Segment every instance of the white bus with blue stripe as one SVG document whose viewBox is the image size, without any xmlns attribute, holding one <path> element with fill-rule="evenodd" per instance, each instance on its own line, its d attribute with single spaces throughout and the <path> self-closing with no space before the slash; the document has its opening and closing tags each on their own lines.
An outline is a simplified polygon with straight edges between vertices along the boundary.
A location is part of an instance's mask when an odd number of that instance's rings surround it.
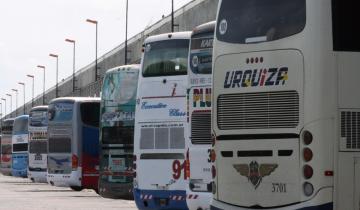
<svg viewBox="0 0 360 210">
<path fill-rule="evenodd" d="M 153 36 L 149 37 L 145 40 L 137 93 L 137 102 L 135 112 L 134 159 L 135 176 L 134 177 L 134 197 L 137 207 L 142 210 L 187 209 L 186 198 L 184 169 L 185 157 L 185 139 L 187 135 L 186 114 L 186 92 L 188 81 L 188 63 L 189 41 L 191 32 L 180 32 Z"/>
<path fill-rule="evenodd" d="M 360 101 L 359 88 L 360 36 L 356 26 L 360 25 L 359 11 L 360 7 L 353 1 L 331 0 L 221 0 L 219 3 L 213 59 L 213 106 L 212 131 L 214 136 L 214 166 L 212 170 L 214 179 L 213 190 L 212 210 L 266 209 L 287 210 L 350 210 L 359 209 L 360 201 Z"/>
</svg>

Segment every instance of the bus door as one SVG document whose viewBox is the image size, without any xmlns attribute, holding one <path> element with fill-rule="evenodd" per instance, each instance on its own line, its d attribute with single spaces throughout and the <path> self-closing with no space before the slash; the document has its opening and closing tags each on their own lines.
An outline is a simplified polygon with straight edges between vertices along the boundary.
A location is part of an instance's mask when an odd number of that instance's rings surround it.
<svg viewBox="0 0 360 210">
<path fill-rule="evenodd" d="M 82 186 L 85 188 L 90 187 L 88 188 L 96 189 L 98 188 L 99 168 L 99 122 L 100 102 L 87 102 L 80 104 L 80 110 L 82 125 L 81 131 L 82 137 L 82 156 L 81 160 L 82 172 Z"/>
</svg>

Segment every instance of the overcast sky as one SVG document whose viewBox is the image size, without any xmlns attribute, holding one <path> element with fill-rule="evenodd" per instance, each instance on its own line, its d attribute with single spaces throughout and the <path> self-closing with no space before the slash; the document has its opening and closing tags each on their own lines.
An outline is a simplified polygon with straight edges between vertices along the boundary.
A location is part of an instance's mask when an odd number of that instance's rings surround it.
<svg viewBox="0 0 360 210">
<path fill-rule="evenodd" d="M 31 101 L 31 79 L 25 76 L 29 74 L 35 75 L 35 96 L 42 94 L 43 80 L 43 72 L 35 66 L 40 65 L 46 66 L 46 89 L 55 85 L 56 77 L 56 68 L 55 58 L 50 57 L 49 53 L 59 54 L 59 81 L 72 74 L 72 44 L 63 41 L 67 38 L 76 40 L 76 70 L 80 69 L 93 61 L 95 57 L 95 25 L 85 22 L 86 18 L 98 20 L 98 57 L 104 54 L 123 42 L 125 37 L 125 0 L 24 0 L 0 0 L 1 6 L 0 18 L 1 22 L 0 31 L 0 98 L 7 98 L 7 113 L 9 113 L 10 105 L 10 97 L 5 94 L 13 94 L 13 109 L 15 109 L 15 92 L 10 89 L 19 89 L 18 102 L 19 108 L 23 103 L 23 95 L 22 86 L 17 82 L 26 82 L 26 101 Z M 128 38 L 142 31 L 145 27 L 154 23 L 161 19 L 163 15 L 169 15 L 171 11 L 171 0 L 129 0 L 129 15 Z M 192 0 L 174 0 L 176 10 Z"/>
</svg>

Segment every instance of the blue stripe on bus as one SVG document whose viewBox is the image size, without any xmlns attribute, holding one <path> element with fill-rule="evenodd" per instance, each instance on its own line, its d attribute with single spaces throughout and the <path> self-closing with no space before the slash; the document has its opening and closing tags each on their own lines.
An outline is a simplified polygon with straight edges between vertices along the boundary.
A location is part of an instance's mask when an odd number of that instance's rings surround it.
<svg viewBox="0 0 360 210">
<path fill-rule="evenodd" d="M 296 209 L 299 210 L 333 210 L 333 203 L 331 202 L 332 203 L 328 203 L 318 206 L 305 207 L 300 209 Z M 226 209 L 222 209 L 212 206 L 211 206 L 210 210 L 224 210 Z"/>
<path fill-rule="evenodd" d="M 186 202 L 186 191 L 180 190 L 146 190 L 134 189 L 134 199 L 138 208 L 141 210 L 188 210 L 188 208 Z M 172 196 L 181 196 L 185 199 L 180 200 L 180 201 L 168 199 Z M 150 199 L 144 200 L 139 197 L 142 195 L 152 195 L 152 199 Z M 167 205 L 165 206 L 160 206 L 160 199 L 166 199 Z"/>
</svg>

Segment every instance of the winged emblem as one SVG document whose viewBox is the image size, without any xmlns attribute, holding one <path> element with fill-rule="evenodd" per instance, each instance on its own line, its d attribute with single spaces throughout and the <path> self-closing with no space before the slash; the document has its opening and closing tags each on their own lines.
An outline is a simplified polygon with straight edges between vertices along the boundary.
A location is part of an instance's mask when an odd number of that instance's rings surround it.
<svg viewBox="0 0 360 210">
<path fill-rule="evenodd" d="M 64 162 L 65 163 L 70 162 L 68 158 L 61 159 L 57 159 L 53 157 L 51 157 L 49 158 L 57 163 L 55 164 L 62 166 Z"/>
<path fill-rule="evenodd" d="M 259 186 L 261 182 L 263 177 L 268 176 L 279 166 L 276 164 L 260 164 L 260 165 L 255 161 L 253 161 L 249 164 L 234 164 L 233 166 L 238 173 L 242 176 L 243 176 L 247 177 L 250 182 L 254 185 L 255 189 Z"/>
</svg>

